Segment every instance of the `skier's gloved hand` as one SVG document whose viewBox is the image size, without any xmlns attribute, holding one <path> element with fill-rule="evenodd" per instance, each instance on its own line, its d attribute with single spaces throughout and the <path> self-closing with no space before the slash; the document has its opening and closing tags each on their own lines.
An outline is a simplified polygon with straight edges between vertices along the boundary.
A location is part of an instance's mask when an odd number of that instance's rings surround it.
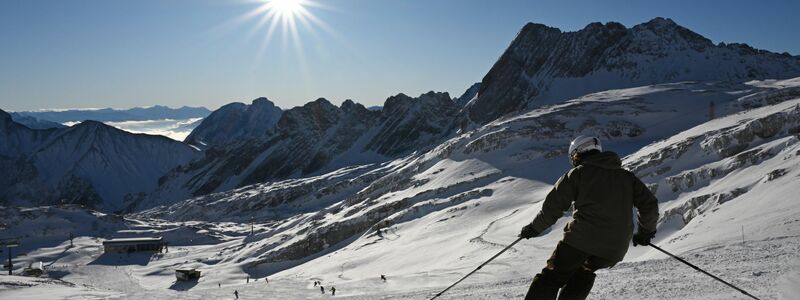
<svg viewBox="0 0 800 300">
<path fill-rule="evenodd" d="M 634 234 L 632 239 L 633 245 L 634 247 L 640 245 L 645 246 L 650 245 L 651 240 L 655 235 L 655 231 L 651 232 L 644 229 L 640 227 L 638 231 Z"/>
<path fill-rule="evenodd" d="M 527 224 L 529 225 L 524 226 L 521 231 L 518 237 L 527 239 L 538 236 L 539 234 L 540 233 L 533 228 L 533 224 Z"/>
</svg>

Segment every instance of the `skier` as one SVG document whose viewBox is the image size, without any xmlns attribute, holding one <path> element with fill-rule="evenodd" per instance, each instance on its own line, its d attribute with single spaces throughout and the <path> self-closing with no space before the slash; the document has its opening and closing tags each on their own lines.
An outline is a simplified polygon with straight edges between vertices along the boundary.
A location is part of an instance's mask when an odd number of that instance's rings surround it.
<svg viewBox="0 0 800 300">
<path fill-rule="evenodd" d="M 314 286 L 315 288 L 318 284 L 318 281 L 314 281 Z"/>
<path fill-rule="evenodd" d="M 238 299 L 239 298 L 238 291 L 239 290 L 236 290 L 234 291 L 235 299 Z"/>
<path fill-rule="evenodd" d="M 320 285 L 320 289 L 322 294 L 326 293 L 325 292 L 324 287 Z"/>
<path fill-rule="evenodd" d="M 380 278 L 385 282 L 387 279 L 385 275 L 381 274 Z"/>
<path fill-rule="evenodd" d="M 544 200 L 541 210 L 531 223 L 522 228 L 519 237 L 528 239 L 539 235 L 550 227 L 573 205 L 573 218 L 564 229 L 564 236 L 540 273 L 535 276 L 526 296 L 525 300 L 546 299 L 569 299 L 585 299 L 590 292 L 598 269 L 611 267 L 622 260 L 628 249 L 628 242 L 632 240 L 634 245 L 648 245 L 655 234 L 658 215 L 657 200 L 645 185 L 632 173 L 621 168 L 621 163 L 617 154 L 611 151 L 603 152 L 599 139 L 595 137 L 579 136 L 571 142 L 568 154 L 573 168 L 560 178 Z M 638 231 L 633 235 L 633 206 L 638 210 Z"/>
<path fill-rule="evenodd" d="M 266 283 L 269 283 L 268 279 L 266 276 L 264 279 Z"/>
<path fill-rule="evenodd" d="M 336 291 L 335 287 L 331 287 L 331 295 L 334 296 L 335 296 Z"/>
</svg>

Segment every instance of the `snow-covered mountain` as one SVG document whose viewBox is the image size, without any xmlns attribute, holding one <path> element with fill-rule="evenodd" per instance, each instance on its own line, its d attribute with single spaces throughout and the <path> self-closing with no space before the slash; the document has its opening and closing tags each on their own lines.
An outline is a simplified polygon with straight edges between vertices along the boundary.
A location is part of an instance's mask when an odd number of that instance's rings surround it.
<svg viewBox="0 0 800 300">
<path fill-rule="evenodd" d="M 274 128 L 283 112 L 280 108 L 266 98 L 261 97 L 253 100 L 251 105 L 237 102 L 225 105 L 214 111 L 199 124 L 184 141 L 199 148 L 204 149 L 214 146 L 224 146 L 235 141 L 256 138 L 267 138 L 273 133 Z"/>
<path fill-rule="evenodd" d="M 576 32 L 566 32 L 541 24 L 529 23 L 520 31 L 515 39 L 482 80 L 478 99 L 470 103 L 469 112 L 470 119 L 480 124 L 488 123 L 501 116 L 541 105 L 557 103 L 564 100 L 599 91 L 652 84 L 692 80 L 715 81 L 741 81 L 772 78 L 786 78 L 800 76 L 800 57 L 787 54 L 778 54 L 737 43 L 715 45 L 708 39 L 668 19 L 656 18 L 651 21 L 628 28 L 618 23 L 593 23 Z"/>
<path fill-rule="evenodd" d="M 564 149 L 574 134 L 598 134 L 607 148 L 625 154 L 624 166 L 636 172 L 659 195 L 661 216 L 656 242 L 665 249 L 681 255 L 762 298 L 791 299 L 792 262 L 800 245 L 800 210 L 793 198 L 800 190 L 800 151 L 798 139 L 800 104 L 800 79 L 777 81 L 756 81 L 740 84 L 721 82 L 686 82 L 604 91 L 494 122 L 452 138 L 433 149 L 385 162 L 344 168 L 315 176 L 256 184 L 153 209 L 119 220 L 95 213 L 87 214 L 64 208 L 26 211 L 8 210 L 0 237 L 25 227 L 38 246 L 14 261 L 17 266 L 39 259 L 69 266 L 53 268 L 63 281 L 84 283 L 69 293 L 146 298 L 189 297 L 225 297 L 232 288 L 252 297 L 302 299 L 319 295 L 319 290 L 308 283 L 313 280 L 337 286 L 337 296 L 349 299 L 427 299 L 514 240 L 519 228 L 533 218 L 555 179 L 569 168 Z M 739 294 L 658 253 L 641 247 L 631 248 L 625 260 L 612 269 L 601 271 L 592 298 L 647 299 L 655 289 L 666 299 L 700 298 L 729 300 Z M 519 298 L 560 237 L 567 218 L 562 218 L 551 230 L 534 239 L 524 241 L 441 298 L 445 299 Z M 148 258 L 103 256 L 97 236 L 163 234 L 176 244 L 169 252 Z M 80 233 L 75 250 L 63 250 L 67 231 L 50 229 L 49 225 L 74 218 L 98 225 L 72 229 Z M 189 287 L 173 281 L 172 268 L 199 268 L 206 275 Z M 270 285 L 251 281 L 269 275 Z M 713 100 L 716 118 L 711 120 L 709 105 Z M 390 279 L 382 284 L 379 274 L 386 274 Z M 49 282 L 32 282 L 37 286 L 49 286 Z"/>
<path fill-rule="evenodd" d="M 206 107 L 193 107 L 185 106 L 178 108 L 172 108 L 160 105 L 146 107 L 139 107 L 127 109 L 115 109 L 111 108 L 95 109 L 77 109 L 55 110 L 25 111 L 15 112 L 22 116 L 29 116 L 40 119 L 58 123 L 79 122 L 86 120 L 91 120 L 103 122 L 138 121 L 170 119 L 180 119 L 201 118 L 205 117 L 211 113 Z"/>
<path fill-rule="evenodd" d="M 322 118 L 264 117 L 264 121 L 256 122 L 241 113 L 255 110 L 252 106 L 236 103 L 223 107 L 205 121 L 186 141 L 203 149 L 210 143 L 224 147 L 208 153 L 205 159 L 171 173 L 165 180 L 165 186 L 148 201 L 152 205 L 230 189 L 253 183 L 311 175 L 356 163 L 375 163 L 429 148 L 461 131 L 472 129 L 509 113 L 526 111 L 545 104 L 552 105 L 592 92 L 651 84 L 692 80 L 736 83 L 756 78 L 781 78 L 800 75 L 800 58 L 751 48 L 743 44 L 714 45 L 707 39 L 667 19 L 657 18 L 629 29 L 617 23 L 594 23 L 577 32 L 565 32 L 538 24 L 527 24 L 482 81 L 473 85 L 460 97 L 454 100 L 432 93 L 421 95 L 418 102 L 402 94 L 388 98 L 380 112 L 362 111 L 351 121 L 359 124 L 337 125 L 333 106 L 313 102 L 307 107 L 293 109 L 293 115 L 322 114 Z M 337 141 L 327 147 L 317 140 L 306 140 L 311 136 Z M 268 107 L 278 111 L 265 99 L 259 99 Z M 381 120 L 375 122 L 371 116 L 378 114 Z M 357 128 L 339 131 L 340 126 Z M 325 127 L 325 134 L 318 130 Z"/>
<path fill-rule="evenodd" d="M 129 133 L 95 121 L 86 121 L 68 128 L 38 130 L 29 128 L 13 121 L 8 113 L 0 111 L 0 160 L 4 175 L 0 184 L 0 202 L 17 205 L 45 205 L 57 203 L 78 203 L 110 211 L 121 209 L 128 194 L 147 193 L 156 187 L 158 178 L 174 167 L 186 163 L 199 155 L 198 151 L 185 144 L 163 137 Z"/>
<path fill-rule="evenodd" d="M 162 178 L 160 188 L 139 206 L 144 208 L 165 204 L 195 196 L 228 190 L 245 185 L 268 181 L 307 176 L 352 165 L 380 162 L 421 149 L 429 148 L 454 132 L 459 110 L 447 93 L 428 92 L 415 98 L 400 94 L 388 98 L 381 111 L 372 111 L 347 99 L 339 108 L 323 98 L 284 112 L 271 133 L 259 138 L 241 141 L 225 147 L 208 149 L 203 158 L 174 170 Z"/>
<path fill-rule="evenodd" d="M 312 277 L 361 287 L 376 274 L 389 273 L 394 279 L 418 288 L 447 285 L 513 240 L 520 227 L 532 219 L 554 180 L 569 168 L 565 150 L 570 138 L 581 133 L 601 136 L 607 148 L 625 155 L 624 165 L 638 174 L 659 195 L 661 215 L 657 242 L 671 251 L 683 252 L 740 242 L 743 226 L 752 245 L 771 245 L 773 239 L 789 239 L 788 243 L 800 243 L 799 208 L 790 197 L 800 191 L 796 179 L 800 174 L 797 135 L 800 129 L 800 80 L 764 81 L 735 84 L 720 82 L 684 82 L 599 92 L 495 122 L 445 141 L 434 149 L 384 163 L 345 168 L 318 176 L 257 184 L 152 209 L 138 215 L 176 221 L 255 222 L 264 225 L 255 235 L 245 238 L 234 262 L 250 275 L 277 278 Z M 538 264 L 544 261 L 561 235 L 564 218 L 542 237 L 516 247 L 496 265 Z M 777 272 L 769 275 L 727 275 L 748 280 L 747 289 L 767 292 L 784 273 Z M 523 278 L 536 270 L 527 268 L 502 268 L 479 276 L 484 281 Z M 661 258 L 658 254 L 634 247 L 626 259 L 635 267 L 634 261 Z M 775 260 L 766 261 L 771 268 L 785 263 L 793 248 L 774 249 Z M 718 286 L 708 284 L 703 295 L 720 292 Z M 608 296 L 620 293 L 603 287 L 596 292 Z M 711 120 L 709 106 L 713 100 L 717 118 Z M 639 298 L 641 294 L 622 292 L 623 298 Z M 381 289 L 381 293 L 395 293 L 403 287 Z M 718 295 L 723 298 L 733 296 L 725 291 Z M 193 267 L 210 268 L 200 262 Z"/>
</svg>

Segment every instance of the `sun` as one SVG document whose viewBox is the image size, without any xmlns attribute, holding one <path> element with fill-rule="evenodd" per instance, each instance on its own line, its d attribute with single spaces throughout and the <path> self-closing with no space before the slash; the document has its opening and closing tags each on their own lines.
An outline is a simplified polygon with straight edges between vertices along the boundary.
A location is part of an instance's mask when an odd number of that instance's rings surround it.
<svg viewBox="0 0 800 300">
<path fill-rule="evenodd" d="M 282 17 L 287 17 L 292 18 L 296 15 L 304 10 L 304 0 L 271 0 L 265 4 L 270 7 L 266 10 L 274 10 L 276 14 L 280 15 Z"/>
<path fill-rule="evenodd" d="M 282 53 L 290 55 L 296 58 L 300 69 L 304 68 L 305 62 L 303 44 L 302 39 L 311 39 L 318 42 L 321 37 L 317 34 L 321 31 L 331 36 L 334 40 L 342 42 L 340 35 L 324 22 L 314 15 L 314 10 L 325 10 L 336 11 L 333 7 L 321 3 L 317 0 L 242 0 L 254 4 L 253 8 L 231 20 L 215 27 L 222 30 L 230 30 L 234 32 L 243 32 L 244 41 L 251 41 L 260 44 L 254 53 L 254 66 L 260 65 L 262 58 L 275 56 L 264 56 L 268 51 L 272 51 L 273 41 L 277 35 L 283 49 Z M 236 27 L 247 29 L 243 31 Z M 341 44 L 348 45 L 345 41 Z"/>
</svg>

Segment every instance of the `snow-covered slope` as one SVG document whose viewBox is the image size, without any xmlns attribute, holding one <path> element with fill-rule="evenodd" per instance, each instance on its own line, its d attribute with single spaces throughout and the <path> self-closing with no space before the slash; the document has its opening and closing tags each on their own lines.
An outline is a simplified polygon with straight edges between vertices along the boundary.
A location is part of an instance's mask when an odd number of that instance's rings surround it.
<svg viewBox="0 0 800 300">
<path fill-rule="evenodd" d="M 593 23 L 576 32 L 565 32 L 540 24 L 529 23 L 520 32 L 508 48 L 482 80 L 478 100 L 470 102 L 469 113 L 470 119 L 483 125 L 501 116 L 529 108 L 561 101 L 597 91 L 688 80 L 735 81 L 782 78 L 800 76 L 800 57 L 755 49 L 745 44 L 712 44 L 710 40 L 668 19 L 656 18 L 651 21 L 628 28 L 618 23 Z"/>
<path fill-rule="evenodd" d="M 188 162 L 199 155 L 198 151 L 186 145 L 164 137 L 130 133 L 93 121 L 87 121 L 68 128 L 40 130 L 31 129 L 13 122 L 7 113 L 0 111 L 0 161 L 4 175 L 0 181 L 1 201 L 8 204 L 23 205 L 44 205 L 58 203 L 79 203 L 110 211 L 125 207 L 126 196 L 130 200 L 156 188 L 158 178 L 174 167 Z"/>
<path fill-rule="evenodd" d="M 538 200 L 542 199 L 555 179 L 568 169 L 565 149 L 571 137 L 580 134 L 594 134 L 603 138 L 608 148 L 627 154 L 657 140 L 669 138 L 626 157 L 626 165 L 639 173 L 649 184 L 658 181 L 649 176 L 647 170 L 664 170 L 666 165 L 653 165 L 646 169 L 637 166 L 646 162 L 638 157 L 668 157 L 653 149 L 676 147 L 682 144 L 680 137 L 695 132 L 710 136 L 736 136 L 741 139 L 728 142 L 746 152 L 759 152 L 763 143 L 776 146 L 794 145 L 798 117 L 793 115 L 800 100 L 766 96 L 771 105 L 741 113 L 742 104 L 757 95 L 782 95 L 786 92 L 760 83 L 745 85 L 702 82 L 687 82 L 600 92 L 511 118 L 499 120 L 445 142 L 429 152 L 410 156 L 383 164 L 344 169 L 323 176 L 247 186 L 233 191 L 200 197 L 168 207 L 149 210 L 140 215 L 177 220 L 200 220 L 246 222 L 252 219 L 269 227 L 244 241 L 248 246 L 239 253 L 243 270 L 253 276 L 276 274 L 280 278 L 316 276 L 338 282 L 366 280 L 380 273 L 389 273 L 418 288 L 443 285 L 513 240 L 520 226 L 530 221 L 539 208 Z M 709 239 L 695 229 L 684 231 L 669 216 L 662 219 L 658 240 L 671 249 L 686 251 L 711 243 L 723 243 L 740 236 L 738 228 L 724 227 L 721 213 L 714 223 L 729 235 L 717 233 L 716 239 Z M 516 247 L 509 256 L 526 261 L 543 261 L 561 236 L 564 219 L 543 237 Z M 773 161 L 786 170 L 774 173 L 778 166 L 765 166 L 770 172 L 750 174 L 766 189 L 780 183 L 783 193 L 797 192 L 800 186 L 764 179 L 770 177 L 792 180 L 795 152 L 793 147 Z M 749 210 L 750 215 L 773 213 L 775 218 L 789 223 L 798 212 L 786 198 L 773 197 L 773 206 Z M 665 193 L 658 187 L 662 211 L 668 216 L 685 214 L 674 210 L 694 197 L 679 193 Z M 782 236 L 785 230 L 795 234 L 800 227 L 783 227 L 766 224 L 741 223 L 754 230 L 752 240 Z M 751 143 L 742 128 L 764 128 L 776 142 Z M 697 168 L 684 158 L 677 162 L 663 160 L 676 174 Z M 703 193 L 729 200 L 730 190 L 720 187 Z M 633 260 L 657 257 L 637 249 L 627 257 Z M 715 102 L 715 114 L 729 116 L 708 122 L 710 101 Z M 778 118 L 784 122 L 770 127 L 753 124 L 766 124 L 762 119 Z M 507 270 L 509 276 L 524 276 L 531 268 Z M 741 129 L 720 134 L 718 123 Z M 685 249 L 672 244 L 672 240 L 687 240 Z M 733 165 L 732 169 L 742 171 L 745 165 Z M 709 206 L 703 213 L 713 213 L 714 206 Z M 499 278 L 487 274 L 484 279 Z"/>
<path fill-rule="evenodd" d="M 266 138 L 270 137 L 283 111 L 266 98 L 261 97 L 253 100 L 250 105 L 237 102 L 225 105 L 214 111 L 200 123 L 184 141 L 189 144 L 204 149 L 214 146 L 224 146 L 235 141 L 253 138 Z"/>
<path fill-rule="evenodd" d="M 800 144 L 797 137 L 800 97 L 787 97 L 800 80 L 786 81 L 759 81 L 741 85 L 715 82 L 689 82 L 604 91 L 494 122 L 453 138 L 424 153 L 417 153 L 383 163 L 344 168 L 316 176 L 247 186 L 145 211 L 125 221 L 140 233 L 159 234 L 185 227 L 183 234 L 169 237 L 184 246 L 171 247 L 170 252 L 146 258 L 102 257 L 96 241 L 82 240 L 80 246 L 87 254 L 60 261 L 71 266 L 55 270 L 64 273 L 62 280 L 107 288 L 128 298 L 197 298 L 229 296 L 234 288 L 247 297 L 305 299 L 324 296 L 309 282 L 316 280 L 337 288 L 337 297 L 348 299 L 427 299 L 514 240 L 519 228 L 533 218 L 555 178 L 569 168 L 563 151 L 574 134 L 598 134 L 608 148 L 626 154 L 624 165 L 638 173 L 659 194 L 661 215 L 657 243 L 765 299 L 791 299 L 791 281 L 797 269 L 796 252 L 800 247 L 800 208 L 791 197 L 800 192 Z M 625 261 L 612 269 L 601 271 L 592 297 L 602 299 L 648 299 L 655 293 L 666 299 L 731 299 L 739 294 L 660 254 L 640 247 L 631 249 Z M 541 268 L 555 245 L 568 218 L 564 218 L 541 237 L 524 241 L 447 294 L 442 299 L 514 299 L 522 296 L 532 275 Z M 187 285 L 175 282 L 171 270 L 177 267 L 199 268 L 205 275 L 198 282 Z M 39 248 L 16 262 L 54 259 L 61 246 Z M 717 118 L 709 121 L 709 104 L 713 99 Z M 382 273 L 390 278 L 385 284 L 377 278 Z"/>
</svg>

